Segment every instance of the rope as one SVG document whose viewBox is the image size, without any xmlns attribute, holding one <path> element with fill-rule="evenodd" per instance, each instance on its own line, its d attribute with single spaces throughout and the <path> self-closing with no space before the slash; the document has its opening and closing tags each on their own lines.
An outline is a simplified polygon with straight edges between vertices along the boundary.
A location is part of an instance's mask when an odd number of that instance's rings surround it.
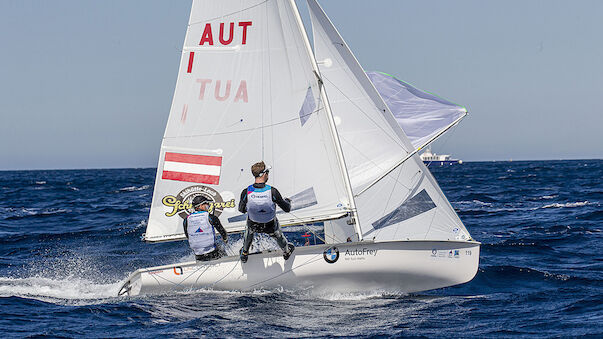
<svg viewBox="0 0 603 339">
<path fill-rule="evenodd" d="M 260 127 L 255 127 L 251 128 L 232 131 L 215 133 L 199 134 L 188 135 L 184 136 L 165 137 L 162 139 L 173 139 L 193 137 L 202 137 L 220 135 L 224 135 L 238 133 L 247 132 L 265 128 L 266 127 L 271 127 L 280 125 L 292 122 L 297 121 L 302 117 L 309 116 L 313 114 L 317 113 L 321 110 L 316 108 L 316 110 L 298 117 L 286 120 L 272 124 L 259 126 Z"/>
</svg>

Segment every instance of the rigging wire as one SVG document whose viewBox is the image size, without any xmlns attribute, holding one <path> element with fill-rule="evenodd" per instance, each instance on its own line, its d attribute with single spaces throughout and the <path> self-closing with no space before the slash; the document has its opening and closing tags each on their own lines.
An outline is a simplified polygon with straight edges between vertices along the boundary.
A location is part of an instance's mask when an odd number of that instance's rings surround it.
<svg viewBox="0 0 603 339">
<path fill-rule="evenodd" d="M 310 116 L 319 112 L 321 110 L 316 108 L 316 110 L 298 117 L 282 121 L 271 124 L 266 125 L 262 125 L 258 127 L 254 127 L 250 128 L 231 131 L 214 133 L 200 134 L 185 135 L 177 136 L 164 136 L 163 139 L 173 139 L 195 137 L 204 137 L 218 135 L 225 135 L 239 133 L 248 132 L 257 130 L 262 129 L 266 127 L 272 127 L 289 123 L 294 121 L 298 121 L 301 117 Z"/>
</svg>

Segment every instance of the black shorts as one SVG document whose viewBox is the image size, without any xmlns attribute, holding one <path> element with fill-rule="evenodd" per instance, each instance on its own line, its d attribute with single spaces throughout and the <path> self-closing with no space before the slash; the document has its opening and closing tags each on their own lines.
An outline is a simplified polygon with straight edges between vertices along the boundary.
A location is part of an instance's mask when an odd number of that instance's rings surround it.
<svg viewBox="0 0 603 339">
<path fill-rule="evenodd" d="M 247 219 L 247 227 L 249 227 L 253 232 L 260 233 L 266 233 L 270 234 L 275 232 L 278 228 L 279 224 L 278 225 L 278 221 L 276 218 L 266 223 L 259 223 L 252 221 L 249 219 Z"/>
</svg>

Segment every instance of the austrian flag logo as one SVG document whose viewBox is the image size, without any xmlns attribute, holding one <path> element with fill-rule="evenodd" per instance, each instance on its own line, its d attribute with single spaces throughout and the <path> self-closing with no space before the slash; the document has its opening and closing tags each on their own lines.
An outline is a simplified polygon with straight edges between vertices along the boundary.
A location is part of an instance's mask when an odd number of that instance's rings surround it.
<svg viewBox="0 0 603 339">
<path fill-rule="evenodd" d="M 222 157 L 214 156 L 197 155 L 171 152 L 166 152 L 164 158 L 164 163 L 162 171 L 162 179 L 198 183 L 217 185 L 219 184 L 220 174 L 222 161 Z"/>
</svg>

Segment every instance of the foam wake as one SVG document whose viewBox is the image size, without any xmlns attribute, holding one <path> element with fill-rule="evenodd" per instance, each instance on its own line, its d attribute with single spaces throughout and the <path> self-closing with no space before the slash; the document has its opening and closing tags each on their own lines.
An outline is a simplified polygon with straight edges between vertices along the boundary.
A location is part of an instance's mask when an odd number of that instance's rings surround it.
<svg viewBox="0 0 603 339">
<path fill-rule="evenodd" d="M 0 277 L 0 297 L 10 297 L 14 296 L 19 297 L 35 299 L 43 301 L 62 304 L 66 303 L 83 302 L 84 305 L 95 301 L 100 302 L 104 299 L 115 297 L 120 286 L 121 282 L 117 282 L 102 284 L 79 278 L 67 278 L 58 280 L 42 277 L 13 278 L 7 277 Z"/>
</svg>

